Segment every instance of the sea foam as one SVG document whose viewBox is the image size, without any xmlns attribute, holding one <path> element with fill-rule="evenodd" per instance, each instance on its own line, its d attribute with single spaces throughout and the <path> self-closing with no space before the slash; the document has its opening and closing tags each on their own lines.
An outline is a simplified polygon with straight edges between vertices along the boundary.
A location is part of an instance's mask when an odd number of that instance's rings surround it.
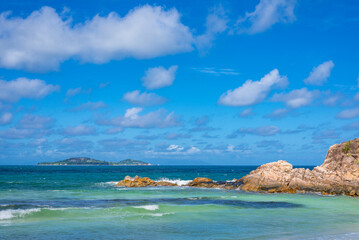
<svg viewBox="0 0 359 240">
<path fill-rule="evenodd" d="M 8 220 L 8 219 L 24 217 L 26 215 L 34 212 L 38 212 L 42 210 L 39 208 L 35 208 L 33 209 L 12 209 L 4 210 L 0 211 L 0 220 Z"/>
<path fill-rule="evenodd" d="M 158 180 L 155 182 L 163 181 L 173 183 L 179 185 L 177 186 L 182 186 L 186 185 L 193 180 L 188 180 L 174 179 L 162 178 Z"/>
<path fill-rule="evenodd" d="M 158 210 L 159 208 L 159 206 L 157 205 L 146 205 L 142 206 L 136 206 L 133 208 L 140 208 L 145 209 L 151 211 Z"/>
</svg>

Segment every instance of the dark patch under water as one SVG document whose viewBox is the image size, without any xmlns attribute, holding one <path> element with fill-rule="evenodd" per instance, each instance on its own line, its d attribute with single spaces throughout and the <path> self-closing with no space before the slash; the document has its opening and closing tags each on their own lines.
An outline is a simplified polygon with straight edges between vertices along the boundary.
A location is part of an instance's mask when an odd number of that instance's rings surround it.
<svg viewBox="0 0 359 240">
<path fill-rule="evenodd" d="M 192 205 L 218 205 L 233 206 L 243 208 L 289 208 L 304 207 L 300 204 L 290 203 L 289 202 L 263 201 L 252 201 L 236 200 L 218 199 L 206 197 L 195 197 L 191 198 L 168 198 L 146 199 L 112 199 L 90 200 L 62 199 L 58 199 L 55 201 L 41 201 L 41 200 L 29 202 L 30 201 L 11 201 L 11 205 L 5 205 L 10 202 L 6 200 L 0 201 L 0 210 L 13 209 L 24 209 L 48 207 L 58 208 L 69 207 L 89 207 L 104 208 L 111 207 L 132 206 L 136 206 L 158 204 Z"/>
</svg>

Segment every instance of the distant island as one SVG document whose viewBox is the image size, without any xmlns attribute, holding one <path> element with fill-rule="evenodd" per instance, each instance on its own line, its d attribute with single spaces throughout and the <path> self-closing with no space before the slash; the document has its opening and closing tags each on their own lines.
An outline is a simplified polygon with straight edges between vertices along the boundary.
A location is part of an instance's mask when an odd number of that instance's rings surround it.
<svg viewBox="0 0 359 240">
<path fill-rule="evenodd" d="M 110 162 L 98 160 L 86 157 L 73 157 L 75 158 L 70 158 L 65 160 L 53 162 L 41 162 L 36 165 L 41 165 L 62 166 L 66 166 L 70 165 L 77 166 L 148 166 L 153 164 L 151 164 L 143 161 L 130 159 L 126 159 L 118 162 Z"/>
</svg>

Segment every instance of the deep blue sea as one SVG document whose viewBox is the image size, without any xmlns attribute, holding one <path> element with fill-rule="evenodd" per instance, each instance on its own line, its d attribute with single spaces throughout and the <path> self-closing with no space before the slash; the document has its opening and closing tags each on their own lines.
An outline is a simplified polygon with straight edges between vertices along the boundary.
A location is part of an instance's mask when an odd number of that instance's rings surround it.
<svg viewBox="0 0 359 240">
<path fill-rule="evenodd" d="M 257 167 L 247 166 L 74 166 L 0 166 L 0 239 L 164 239 L 345 239 L 359 239 L 359 199 L 345 196 L 322 196 L 318 194 L 270 194 L 248 193 L 237 190 L 209 189 L 200 189 L 181 186 L 177 187 L 122 188 L 115 186 L 116 182 L 122 180 L 126 175 L 148 177 L 154 180 L 166 180 L 184 184 L 197 177 L 208 177 L 214 180 L 227 180 L 238 179 Z"/>
</svg>

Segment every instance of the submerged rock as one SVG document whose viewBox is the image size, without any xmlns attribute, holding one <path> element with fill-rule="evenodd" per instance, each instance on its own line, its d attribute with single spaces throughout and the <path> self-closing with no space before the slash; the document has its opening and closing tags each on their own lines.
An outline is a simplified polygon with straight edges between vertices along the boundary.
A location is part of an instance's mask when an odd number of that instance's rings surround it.
<svg viewBox="0 0 359 240">
<path fill-rule="evenodd" d="M 358 138 L 351 141 L 345 142 L 331 146 L 322 165 L 316 167 L 312 170 L 301 168 L 295 168 L 289 163 L 282 160 L 265 164 L 259 167 L 255 170 L 251 172 L 246 176 L 240 179 L 244 184 L 239 189 L 247 191 L 266 191 L 270 193 L 281 192 L 296 193 L 297 191 L 304 192 L 302 191 L 320 192 L 323 194 L 344 194 L 352 196 L 357 196 L 359 192 L 359 140 Z"/>
</svg>

